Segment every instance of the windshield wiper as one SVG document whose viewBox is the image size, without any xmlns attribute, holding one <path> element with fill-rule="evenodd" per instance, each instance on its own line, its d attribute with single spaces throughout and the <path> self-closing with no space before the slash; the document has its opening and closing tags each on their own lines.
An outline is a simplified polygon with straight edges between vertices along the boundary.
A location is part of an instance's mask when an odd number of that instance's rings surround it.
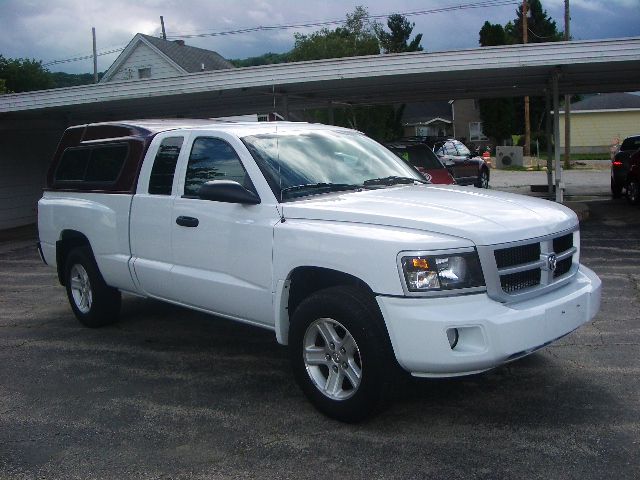
<svg viewBox="0 0 640 480">
<path fill-rule="evenodd" d="M 367 180 L 363 182 L 363 186 L 368 186 L 381 185 L 388 186 L 400 184 L 407 184 L 420 183 L 424 184 L 428 183 L 427 181 L 410 177 L 392 176 L 377 178 Z"/>
<path fill-rule="evenodd" d="M 356 189 L 361 188 L 361 185 L 354 184 L 336 183 L 331 183 L 319 182 L 321 183 L 309 184 L 305 184 L 297 185 L 285 188 L 281 192 L 283 195 L 289 193 L 304 190 L 322 190 L 318 193 L 340 191 Z"/>
</svg>

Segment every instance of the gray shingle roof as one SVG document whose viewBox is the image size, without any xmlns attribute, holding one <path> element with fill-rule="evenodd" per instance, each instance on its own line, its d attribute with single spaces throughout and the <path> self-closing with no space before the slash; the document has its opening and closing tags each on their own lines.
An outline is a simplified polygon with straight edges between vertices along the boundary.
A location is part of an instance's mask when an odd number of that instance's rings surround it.
<svg viewBox="0 0 640 480">
<path fill-rule="evenodd" d="M 204 71 L 234 68 L 234 66 L 217 53 L 213 51 L 182 44 L 176 41 L 170 41 L 148 35 L 140 34 L 146 40 L 159 50 L 166 55 L 173 61 L 189 73 L 200 72 L 204 63 Z"/>
<path fill-rule="evenodd" d="M 571 104 L 571 111 L 590 110 L 611 110 L 635 108 L 640 108 L 640 96 L 627 93 L 609 93 L 607 94 L 600 94 L 592 96 L 580 101 Z"/>
</svg>

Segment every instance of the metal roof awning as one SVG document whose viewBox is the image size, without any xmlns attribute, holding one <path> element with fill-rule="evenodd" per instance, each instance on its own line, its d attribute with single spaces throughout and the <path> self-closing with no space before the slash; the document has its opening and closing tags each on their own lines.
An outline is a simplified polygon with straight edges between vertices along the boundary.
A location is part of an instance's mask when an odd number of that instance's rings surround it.
<svg viewBox="0 0 640 480">
<path fill-rule="evenodd" d="M 39 118 L 61 118 L 75 122 L 158 117 L 210 117 L 271 111 L 282 108 L 294 110 L 323 107 L 329 104 L 382 104 L 444 99 L 479 98 L 545 95 L 549 90 L 552 74 L 558 73 L 558 92 L 564 93 L 613 92 L 640 90 L 640 37 L 620 39 L 500 46 L 434 53 L 416 52 L 312 61 L 203 72 L 161 79 L 133 80 L 0 96 L 0 127 L 11 121 Z"/>
</svg>

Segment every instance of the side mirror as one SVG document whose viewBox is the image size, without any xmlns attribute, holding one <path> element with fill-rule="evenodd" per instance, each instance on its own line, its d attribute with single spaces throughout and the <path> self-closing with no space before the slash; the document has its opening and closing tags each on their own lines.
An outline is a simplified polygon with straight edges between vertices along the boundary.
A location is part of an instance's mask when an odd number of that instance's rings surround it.
<svg viewBox="0 0 640 480">
<path fill-rule="evenodd" d="M 261 200 L 256 194 L 248 190 L 237 182 L 229 180 L 217 180 L 213 181 L 209 181 L 203 184 L 198 191 L 198 195 L 200 199 L 214 201 L 229 203 L 247 204 L 251 205 L 260 204 Z"/>
</svg>

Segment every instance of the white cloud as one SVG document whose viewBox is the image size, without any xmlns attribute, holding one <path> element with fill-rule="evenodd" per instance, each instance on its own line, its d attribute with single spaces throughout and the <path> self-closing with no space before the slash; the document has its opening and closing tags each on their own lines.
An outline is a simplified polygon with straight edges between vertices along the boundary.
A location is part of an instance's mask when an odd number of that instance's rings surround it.
<svg viewBox="0 0 640 480">
<path fill-rule="evenodd" d="M 96 27 L 99 50 L 126 45 L 136 32 L 155 34 L 160 32 L 160 15 L 164 16 L 168 35 L 194 33 L 221 32 L 260 25 L 273 25 L 341 19 L 359 4 L 365 4 L 372 14 L 412 11 L 468 3 L 472 0 L 397 0 L 391 4 L 386 0 L 327 0 L 320 2 L 302 2 L 298 0 L 81 0 L 30 1 L 20 0 L 0 0 L 0 53 L 7 57 L 31 57 L 44 60 L 63 59 L 91 53 L 91 26 Z M 410 21 L 415 22 L 414 34 L 423 33 L 423 46 L 430 51 L 474 47 L 478 45 L 478 32 L 485 20 L 503 24 L 514 18 L 516 5 L 485 9 L 474 9 L 411 17 Z M 640 35 L 640 29 L 637 25 L 639 0 L 571 0 L 572 16 L 572 33 L 576 39 L 615 37 Z M 292 48 L 295 29 L 246 34 L 185 39 L 189 44 L 214 50 L 229 58 L 243 58 L 269 52 L 283 52 Z M 564 0 L 542 0 L 544 7 L 562 28 Z M 92 70 L 91 60 L 58 65 L 56 69 L 79 72 Z M 117 55 L 99 58 L 99 69 L 105 70 Z"/>
</svg>

